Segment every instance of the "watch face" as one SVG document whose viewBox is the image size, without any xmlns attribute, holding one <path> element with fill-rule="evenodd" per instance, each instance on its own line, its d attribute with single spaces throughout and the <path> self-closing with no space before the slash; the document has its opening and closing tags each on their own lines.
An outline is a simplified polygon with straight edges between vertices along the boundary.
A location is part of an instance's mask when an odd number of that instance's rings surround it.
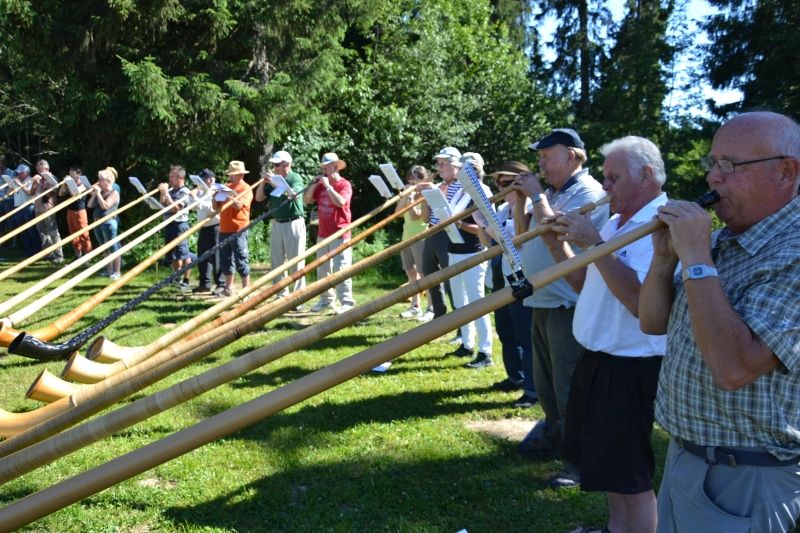
<svg viewBox="0 0 800 533">
<path fill-rule="evenodd" d="M 704 271 L 703 267 L 698 265 L 691 267 L 691 270 L 690 275 L 693 276 L 699 276 L 703 275 Z"/>
</svg>

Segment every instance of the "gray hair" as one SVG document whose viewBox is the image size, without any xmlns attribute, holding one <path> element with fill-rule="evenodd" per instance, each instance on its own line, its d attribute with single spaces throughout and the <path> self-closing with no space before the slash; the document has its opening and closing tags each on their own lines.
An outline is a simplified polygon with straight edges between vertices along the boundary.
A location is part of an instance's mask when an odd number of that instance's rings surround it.
<svg viewBox="0 0 800 533">
<path fill-rule="evenodd" d="M 183 166 L 179 165 L 172 165 L 170 170 L 173 171 L 177 172 L 178 176 L 182 179 L 186 179 L 186 171 Z"/>
<path fill-rule="evenodd" d="M 655 180 L 659 185 L 663 185 L 666 181 L 666 174 L 664 162 L 659 149 L 653 142 L 645 138 L 636 136 L 627 136 L 612 141 L 604 145 L 600 149 L 600 153 L 605 157 L 618 150 L 624 151 L 626 155 L 630 171 L 632 175 L 638 175 L 645 166 L 650 166 L 653 171 L 653 176 Z"/>
</svg>

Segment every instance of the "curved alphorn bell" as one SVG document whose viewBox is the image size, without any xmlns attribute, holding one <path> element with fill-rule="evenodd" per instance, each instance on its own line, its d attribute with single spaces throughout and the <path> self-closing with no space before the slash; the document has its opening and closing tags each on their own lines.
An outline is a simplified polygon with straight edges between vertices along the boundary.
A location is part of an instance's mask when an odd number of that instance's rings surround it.
<svg viewBox="0 0 800 533">
<path fill-rule="evenodd" d="M 57 377 L 45 368 L 39 375 L 29 388 L 25 395 L 26 398 L 41 401 L 46 403 L 50 403 L 71 395 L 75 393 L 79 387 L 71 383 L 65 381 Z"/>
<path fill-rule="evenodd" d="M 381 363 L 395 358 L 458 327 L 514 300 L 509 286 L 482 299 L 455 310 L 451 313 L 315 372 L 239 406 L 227 410 L 190 427 L 15 502 L 0 510 L 0 523 L 11 528 L 19 527 L 86 497 L 217 439 L 233 433 L 301 401 L 361 374 Z M 540 288 L 662 227 L 662 223 L 656 220 L 648 224 L 544 270 L 528 279 L 535 288 Z M 340 316 L 358 320 L 356 308 Z M 372 304 L 366 304 L 361 308 L 369 308 Z"/>
</svg>

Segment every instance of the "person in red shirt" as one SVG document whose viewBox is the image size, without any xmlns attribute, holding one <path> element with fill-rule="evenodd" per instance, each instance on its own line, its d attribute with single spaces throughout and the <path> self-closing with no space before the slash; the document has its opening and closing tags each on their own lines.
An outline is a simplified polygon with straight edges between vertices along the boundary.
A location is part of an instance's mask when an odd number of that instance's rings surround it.
<svg viewBox="0 0 800 533">
<path fill-rule="evenodd" d="M 222 189 L 214 196 L 213 208 L 220 213 L 220 232 L 219 237 L 220 243 L 234 233 L 236 236 L 227 241 L 220 251 L 220 257 L 221 269 L 225 275 L 226 285 L 221 295 L 226 297 L 233 294 L 234 265 L 241 278 L 242 288 L 248 287 L 250 282 L 250 272 L 248 258 L 248 231 L 243 229 L 250 224 L 250 209 L 253 197 L 252 189 L 244 180 L 244 175 L 249 173 L 242 161 L 233 160 L 229 164 L 225 174 L 229 176 L 229 181 L 226 185 L 229 190 Z M 233 204 L 223 210 L 222 206 L 231 199 Z"/>
<path fill-rule="evenodd" d="M 346 162 L 340 159 L 334 152 L 323 154 L 321 161 L 322 172 L 304 192 L 303 199 L 305 204 L 317 203 L 318 225 L 317 242 L 323 240 L 351 223 L 351 210 L 352 184 L 338 173 L 346 167 Z M 352 250 L 348 248 L 317 268 L 317 279 L 323 279 L 333 272 L 337 272 L 352 265 Z M 342 313 L 355 306 L 352 289 L 352 281 L 348 279 L 336 286 L 336 296 L 340 306 L 338 312 Z M 333 309 L 334 293 L 331 289 L 320 295 L 320 300 L 311 308 L 312 312 L 320 312 L 327 309 Z M 351 233 L 348 231 L 319 249 L 318 256 L 325 254 L 351 239 Z"/>
</svg>

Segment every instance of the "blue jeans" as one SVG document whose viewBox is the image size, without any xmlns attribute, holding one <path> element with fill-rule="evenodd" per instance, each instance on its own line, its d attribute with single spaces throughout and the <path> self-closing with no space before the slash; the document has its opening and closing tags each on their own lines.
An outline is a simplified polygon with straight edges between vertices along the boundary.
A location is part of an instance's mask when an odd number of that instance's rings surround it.
<svg viewBox="0 0 800 533">
<path fill-rule="evenodd" d="M 235 233 L 228 233 L 220 232 L 219 237 L 220 243 L 232 235 L 236 235 L 227 241 L 221 246 L 220 253 L 220 262 L 222 272 L 227 275 L 233 275 L 235 269 L 243 277 L 248 276 L 250 272 L 248 258 L 249 254 L 248 241 L 248 230 Z"/>
</svg>

